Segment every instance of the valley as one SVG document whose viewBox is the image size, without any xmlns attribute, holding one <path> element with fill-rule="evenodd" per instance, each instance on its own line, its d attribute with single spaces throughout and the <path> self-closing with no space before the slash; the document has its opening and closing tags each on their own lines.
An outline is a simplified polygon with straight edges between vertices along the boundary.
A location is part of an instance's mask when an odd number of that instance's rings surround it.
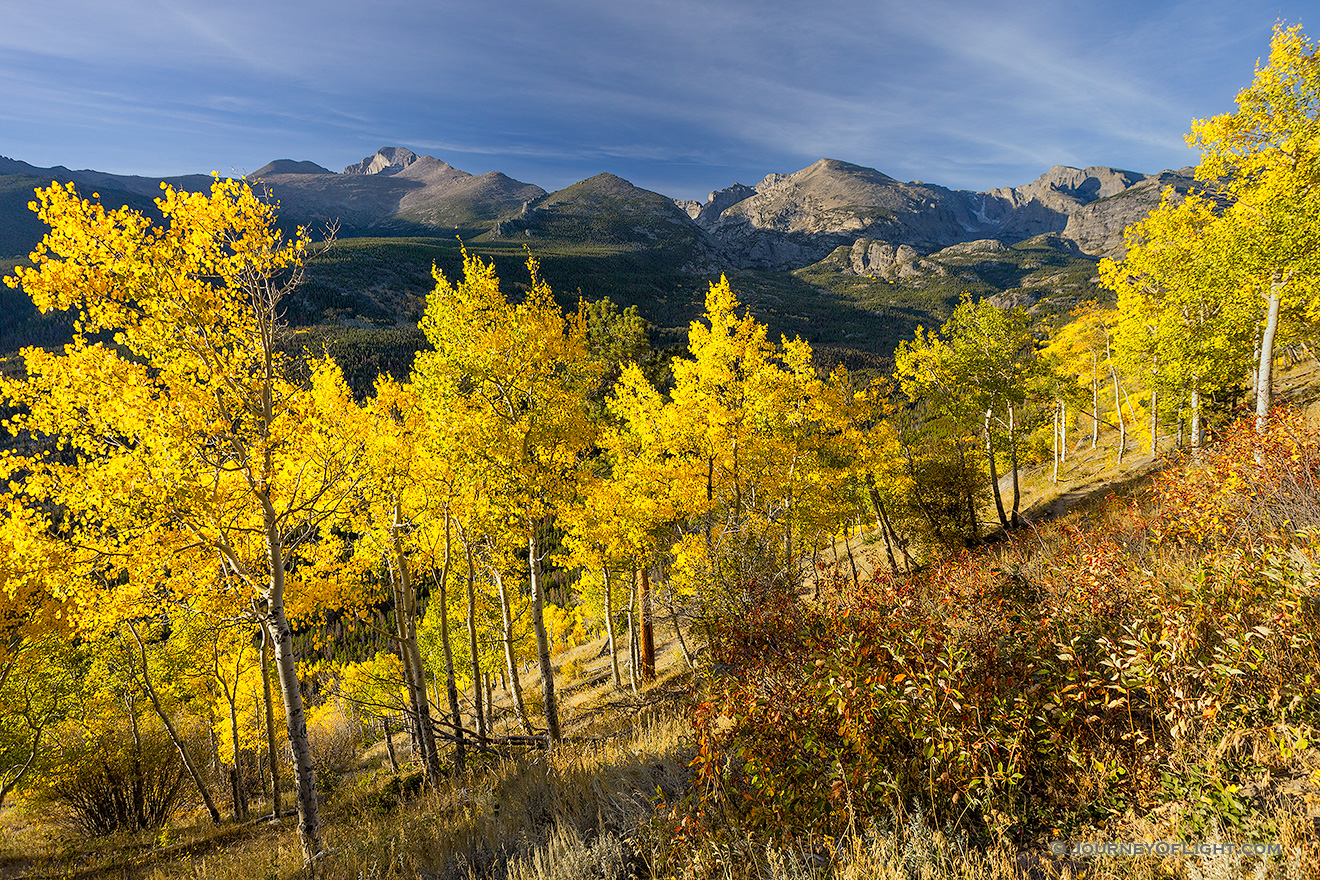
<svg viewBox="0 0 1320 880">
<path fill-rule="evenodd" d="M 1103 297 L 1094 266 L 1100 257 L 1122 255 L 1122 229 L 1156 205 L 1167 186 L 1183 194 L 1193 187 L 1189 168 L 1150 175 L 1107 168 L 1052 168 L 1029 184 L 973 194 L 915 181 L 904 184 L 873 169 L 827 159 L 790 174 L 773 173 L 754 186 L 735 184 L 711 194 L 705 203 L 676 201 L 605 173 L 553 193 L 495 172 L 473 175 L 400 147 L 388 147 L 337 174 L 310 161 L 275 160 L 248 176 L 279 203 L 278 217 L 286 230 L 302 224 L 320 235 L 333 226 L 337 241 L 311 265 L 309 283 L 285 307 L 286 321 L 297 327 L 352 330 L 356 339 L 381 329 L 380 348 L 390 349 L 404 327 L 415 324 L 435 266 L 452 276 L 461 262 L 459 243 L 497 264 L 503 277 L 517 279 L 527 251 L 533 253 L 566 308 L 582 297 L 636 306 L 653 327 L 659 348 L 681 344 L 689 323 L 700 314 L 705 286 L 725 272 L 754 314 L 776 334 L 801 335 L 837 363 L 884 369 L 899 341 L 946 319 L 962 294 L 1026 308 L 1051 321 L 1085 301 Z M 18 264 L 41 237 L 42 226 L 27 208 L 34 186 L 71 181 L 86 195 L 93 187 L 107 202 L 150 212 L 158 181 L 62 168 L 40 168 L 0 157 L 0 261 Z M 24 343 L 53 344 L 67 337 L 58 319 L 38 317 L 15 290 L 0 290 L 0 352 L 12 353 Z M 210 176 L 194 175 L 167 181 L 186 190 L 209 187 Z"/>
</svg>

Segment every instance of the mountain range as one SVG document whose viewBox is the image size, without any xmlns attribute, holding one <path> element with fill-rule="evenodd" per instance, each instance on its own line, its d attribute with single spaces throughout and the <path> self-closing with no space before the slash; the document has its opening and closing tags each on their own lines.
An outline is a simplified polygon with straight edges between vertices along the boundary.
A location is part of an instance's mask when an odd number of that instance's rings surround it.
<svg viewBox="0 0 1320 880">
<path fill-rule="evenodd" d="M 773 330 L 836 349 L 840 358 L 885 359 L 919 324 L 938 325 L 962 296 L 992 297 L 1002 305 L 1025 305 L 1043 317 L 1063 315 L 1081 301 L 1103 296 L 1095 272 L 1098 259 L 1123 253 L 1123 229 L 1155 207 L 1168 186 L 1184 193 L 1194 185 L 1190 168 L 1148 174 L 1106 167 L 1052 167 L 1028 184 L 976 192 L 893 178 L 877 170 L 829 158 L 792 173 L 768 175 L 755 185 L 731 184 L 701 202 L 671 199 L 605 172 L 554 192 L 493 172 L 474 175 L 401 147 L 386 147 L 337 173 L 307 160 L 277 159 L 246 176 L 278 202 L 282 225 L 337 226 L 336 248 L 314 265 L 300 298 L 288 306 L 287 316 L 295 325 L 348 325 L 362 328 L 415 325 L 435 265 L 452 276 L 462 265 L 455 237 L 497 264 L 502 277 L 521 278 L 526 246 L 539 258 L 546 279 L 564 296 L 610 297 L 622 306 L 635 305 L 656 328 L 662 344 L 678 344 L 702 309 L 705 281 L 728 272 L 741 298 Z M 69 181 L 109 206 L 121 204 L 151 212 L 161 179 L 36 166 L 0 156 L 0 273 L 27 255 L 46 231 L 27 206 L 35 187 Z M 0 351 L 37 339 L 57 341 L 66 330 L 37 331 L 39 321 L 20 293 L 1 290 Z M 209 174 L 165 178 L 179 189 L 202 190 L 211 186 Z"/>
<path fill-rule="evenodd" d="M 758 269 L 786 272 L 814 264 L 846 245 L 854 254 L 848 265 L 858 274 L 900 273 L 904 265 L 954 245 L 990 240 L 1007 246 L 1051 232 L 1082 254 L 1111 257 L 1122 252 L 1122 229 L 1155 206 L 1168 185 L 1185 192 L 1192 182 L 1190 169 L 1147 174 L 1106 167 L 1053 167 L 1028 184 L 977 193 L 917 181 L 901 182 L 874 169 L 826 158 L 791 174 L 770 174 L 753 186 L 738 183 L 711 193 L 705 203 L 671 199 L 604 173 L 553 193 L 494 171 L 474 176 L 440 160 L 399 147 L 386 147 L 337 173 L 311 161 L 275 160 L 247 176 L 265 185 L 279 202 L 283 222 L 315 226 L 336 222 L 342 235 L 422 235 L 484 240 L 547 238 L 685 251 L 690 269 Z M 144 207 L 158 191 L 160 179 L 35 166 L 0 156 L 0 254 L 23 255 L 41 236 L 36 222 L 21 223 L 30 187 L 56 180 L 98 190 L 104 200 Z M 174 186 L 192 190 L 209 187 L 210 177 L 198 174 L 165 179 Z"/>
</svg>

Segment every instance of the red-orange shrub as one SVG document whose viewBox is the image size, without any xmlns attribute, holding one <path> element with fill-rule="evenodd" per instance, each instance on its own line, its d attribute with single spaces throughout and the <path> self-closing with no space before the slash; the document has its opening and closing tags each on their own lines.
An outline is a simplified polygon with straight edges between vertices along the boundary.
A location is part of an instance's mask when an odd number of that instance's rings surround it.
<svg viewBox="0 0 1320 880">
<path fill-rule="evenodd" d="M 915 802 L 929 818 L 976 832 L 993 826 L 1025 833 L 1091 821 L 1127 807 L 1150 809 L 1165 792 L 1160 783 L 1232 731 L 1268 735 L 1280 724 L 1320 723 L 1320 632 L 1316 617 L 1317 570 L 1308 528 L 1298 520 L 1316 510 L 1316 440 L 1284 414 L 1260 443 L 1245 425 L 1198 461 L 1162 475 L 1149 495 L 1087 523 L 1055 524 L 1015 534 L 1002 544 L 961 553 L 908 578 L 879 577 L 856 590 L 849 579 L 823 589 L 819 602 L 780 592 L 740 614 L 713 621 L 716 670 L 696 713 L 697 779 L 685 833 L 726 823 L 771 836 L 836 836 L 867 818 L 901 814 Z"/>
</svg>

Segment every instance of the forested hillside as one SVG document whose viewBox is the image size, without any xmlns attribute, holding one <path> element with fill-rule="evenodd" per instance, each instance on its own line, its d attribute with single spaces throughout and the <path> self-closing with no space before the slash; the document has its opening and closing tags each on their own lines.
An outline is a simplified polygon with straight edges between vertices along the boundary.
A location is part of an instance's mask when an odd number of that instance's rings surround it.
<svg viewBox="0 0 1320 880">
<path fill-rule="evenodd" d="M 1231 114 L 1193 123 L 1201 187 L 1169 193 L 1127 232 L 1118 258 L 1062 257 L 1057 240 L 969 241 L 914 260 L 868 240 L 787 277 L 752 268 L 708 282 L 695 311 L 671 274 L 629 287 L 654 254 L 627 246 L 637 218 L 613 217 L 609 250 L 539 250 L 401 239 L 323 242 L 281 229 L 276 210 L 244 181 L 216 179 L 202 193 L 166 185 L 146 213 L 57 182 L 37 193 L 45 240 L 5 281 L 33 305 L 21 321 L 72 341 L 23 347 L 0 379 L 6 429 L 0 517 L 0 871 L 15 875 L 429 877 L 1053 876 L 1319 876 L 1317 619 L 1320 441 L 1302 411 L 1275 406 L 1276 364 L 1310 361 L 1320 306 L 1320 65 L 1300 29 L 1277 27 L 1270 58 Z M 810 335 L 781 335 L 740 301 L 739 289 L 782 325 L 826 323 L 791 294 L 825 275 L 864 312 L 877 286 L 923 277 L 924 309 L 887 299 L 889 337 L 822 356 Z M 595 178 L 524 213 L 525 230 L 585 226 L 625 182 Z M 1138 461 L 1161 475 L 1127 495 L 1068 514 L 1063 492 Z M 1115 840 L 1187 845 L 1120 861 L 1083 862 L 1073 843 Z M 286 317 L 352 313 L 356 329 L 289 328 Z M 406 296 L 425 261 L 434 262 L 424 302 Z M 662 336 L 640 311 L 643 298 L 666 315 Z M 1047 286 L 1051 297 L 985 295 Z M 1087 299 L 1092 270 L 1109 294 Z M 649 201 L 652 220 L 680 208 Z"/>
</svg>

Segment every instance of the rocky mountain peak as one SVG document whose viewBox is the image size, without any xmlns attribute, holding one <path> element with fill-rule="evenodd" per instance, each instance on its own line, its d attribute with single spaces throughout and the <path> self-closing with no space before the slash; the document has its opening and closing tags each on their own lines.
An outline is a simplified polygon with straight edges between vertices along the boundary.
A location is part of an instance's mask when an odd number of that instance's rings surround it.
<svg viewBox="0 0 1320 880">
<path fill-rule="evenodd" d="M 317 163 L 305 160 L 300 161 L 285 158 L 274 160 L 251 174 L 250 176 L 257 178 L 278 174 L 332 174 L 333 172 Z"/>
<path fill-rule="evenodd" d="M 756 194 L 757 189 L 739 183 L 735 183 L 729 187 L 711 192 L 704 204 L 694 201 L 679 204 L 696 222 L 704 228 L 714 224 L 723 212 L 739 202 Z"/>
<path fill-rule="evenodd" d="M 420 157 L 408 149 L 401 147 L 387 147 L 380 148 L 374 155 L 366 157 L 361 162 L 345 167 L 343 174 L 396 174 L 418 161 Z"/>
<path fill-rule="evenodd" d="M 1148 175 L 1104 166 L 1091 166 L 1084 169 L 1055 165 L 1031 183 L 1019 187 L 991 189 L 991 195 L 1009 200 L 1017 205 L 1025 205 L 1034 199 L 1052 208 L 1065 206 L 1074 207 L 1117 194 L 1145 180 Z"/>
</svg>

